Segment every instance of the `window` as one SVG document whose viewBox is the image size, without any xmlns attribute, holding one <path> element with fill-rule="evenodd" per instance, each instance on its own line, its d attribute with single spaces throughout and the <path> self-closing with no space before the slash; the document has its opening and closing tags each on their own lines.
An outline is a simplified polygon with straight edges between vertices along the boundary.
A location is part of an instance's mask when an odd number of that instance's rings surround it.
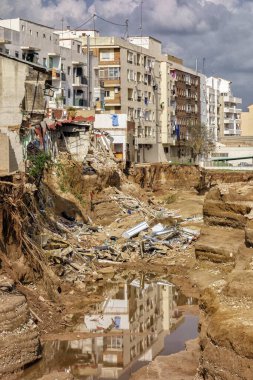
<svg viewBox="0 0 253 380">
<path fill-rule="evenodd" d="M 22 31 L 25 31 L 25 25 L 22 25 Z"/>
<path fill-rule="evenodd" d="M 80 53 L 81 51 L 81 46 L 79 45 L 77 45 L 77 52 Z"/>
<path fill-rule="evenodd" d="M 106 51 L 101 51 L 100 54 L 100 61 L 113 61 L 114 59 L 114 51 L 112 50 L 104 50 Z"/>
<path fill-rule="evenodd" d="M 5 54 L 9 54 L 10 53 L 9 49 L 5 49 Z"/>
<path fill-rule="evenodd" d="M 47 65 L 47 59 L 45 58 L 43 58 L 43 66 L 46 67 Z"/>
<path fill-rule="evenodd" d="M 46 34 L 44 32 L 43 34 L 43 38 L 45 39 L 46 38 Z"/>
<path fill-rule="evenodd" d="M 99 78 L 102 79 L 112 80 L 116 80 L 120 79 L 120 68 L 118 67 L 111 67 L 107 68 L 99 70 Z"/>
<path fill-rule="evenodd" d="M 68 98 L 71 98 L 71 91 L 72 90 L 68 89 Z"/>
<path fill-rule="evenodd" d="M 68 75 L 72 74 L 71 73 L 71 67 L 69 66 L 68 65 L 67 70 Z"/>
<path fill-rule="evenodd" d="M 36 33 L 37 37 L 39 36 L 38 30 Z"/>
<path fill-rule="evenodd" d="M 133 70 L 127 70 L 127 77 L 128 81 L 134 81 L 135 77 L 135 74 Z"/>
<path fill-rule="evenodd" d="M 15 57 L 18 58 L 19 58 L 19 52 L 17 51 L 15 51 Z"/>
<path fill-rule="evenodd" d="M 103 357 L 103 361 L 109 363 L 117 363 L 117 355 L 108 354 L 104 354 Z"/>
<path fill-rule="evenodd" d="M 127 58 L 127 62 L 129 63 L 133 63 L 133 53 L 128 51 Z"/>
<path fill-rule="evenodd" d="M 64 69 L 64 65 L 65 64 L 61 63 L 61 71 L 65 70 Z"/>
<path fill-rule="evenodd" d="M 122 348 L 123 344 L 122 337 L 120 337 L 114 336 L 116 337 L 110 336 L 112 337 L 107 337 L 106 342 L 107 340 L 107 347 L 113 349 L 118 349 Z"/>
<path fill-rule="evenodd" d="M 104 97 L 108 99 L 114 99 L 114 92 L 109 90 L 105 90 L 105 92 Z"/>
<path fill-rule="evenodd" d="M 30 35 L 32 35 L 32 30 L 30 28 Z"/>
<path fill-rule="evenodd" d="M 51 57 L 49 57 L 49 67 L 50 69 L 53 68 L 53 58 Z"/>
</svg>

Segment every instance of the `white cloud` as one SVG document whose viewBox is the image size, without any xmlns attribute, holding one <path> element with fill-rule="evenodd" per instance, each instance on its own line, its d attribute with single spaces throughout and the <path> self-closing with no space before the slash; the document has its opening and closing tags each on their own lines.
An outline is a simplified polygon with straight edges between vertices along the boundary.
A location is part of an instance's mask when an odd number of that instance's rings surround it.
<svg viewBox="0 0 253 380">
<path fill-rule="evenodd" d="M 107 1 L 101 0 L 95 0 L 89 9 L 89 12 L 93 14 L 96 13 L 101 16 L 106 18 L 110 18 L 120 16 L 119 23 L 123 22 L 122 21 L 122 18 L 126 18 L 140 5 L 140 1 L 138 0 L 105 0 Z"/>
<path fill-rule="evenodd" d="M 61 23 L 62 16 L 68 23 L 72 22 L 75 24 L 81 20 L 87 19 L 87 6 L 85 0 L 57 0 L 57 2 L 52 1 L 48 1 L 47 5 L 43 4 L 42 0 L 1 0 L 1 14 L 2 18 L 11 18 L 20 17 L 35 21 L 49 26 L 58 25 L 58 27 Z"/>
</svg>

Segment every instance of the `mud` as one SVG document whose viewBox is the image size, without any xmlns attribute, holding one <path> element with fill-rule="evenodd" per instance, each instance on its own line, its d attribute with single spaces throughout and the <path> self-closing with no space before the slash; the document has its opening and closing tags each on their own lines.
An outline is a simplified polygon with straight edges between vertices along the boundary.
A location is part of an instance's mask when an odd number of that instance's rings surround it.
<svg viewBox="0 0 253 380">
<path fill-rule="evenodd" d="M 195 346 L 182 353 L 167 357 L 158 356 L 151 364 L 136 373 L 137 379 L 152 378 L 167 379 L 170 370 L 171 379 L 206 379 L 210 380 L 251 379 L 252 368 L 252 335 L 251 316 L 253 289 L 252 269 L 253 257 L 251 250 L 253 239 L 251 215 L 252 199 L 252 184 L 248 183 L 251 173 L 218 173 L 201 171 L 195 167 L 180 167 L 162 166 L 138 167 L 126 180 L 114 166 L 104 175 L 96 174 L 80 181 L 80 168 L 75 168 L 70 182 L 70 173 L 73 168 L 70 164 L 67 177 L 59 178 L 56 173 L 45 180 L 45 186 L 42 196 L 43 202 L 36 206 L 31 200 L 35 196 L 32 187 L 24 190 L 25 198 L 13 185 L 5 185 L 6 202 L 0 205 L 0 243 L 1 273 L 14 281 L 13 287 L 4 291 L 9 302 L 24 299 L 18 315 L 12 313 L 2 320 L 9 329 L 11 348 L 3 338 L 3 359 L 2 378 L 7 378 L 7 373 L 15 372 L 40 356 L 38 330 L 43 338 L 50 334 L 71 333 L 76 323 L 90 307 L 104 301 L 106 296 L 104 289 L 111 293 L 119 281 L 123 279 L 143 279 L 148 273 L 163 280 L 171 281 L 184 291 L 184 295 L 200 297 L 200 352 Z M 98 232 L 84 238 L 83 243 L 87 247 L 105 242 L 112 233 L 118 237 L 135 222 L 142 220 L 142 216 L 137 214 L 125 215 L 117 202 L 106 202 L 112 194 L 112 185 L 124 192 L 133 195 L 147 204 L 153 203 L 155 208 L 160 206 L 180 212 L 182 219 L 201 216 L 203 204 L 205 225 L 195 247 L 191 246 L 185 250 L 171 250 L 163 257 L 154 257 L 143 260 L 133 254 L 129 261 L 121 265 L 109 263 L 91 262 L 83 280 L 66 281 L 66 275 L 61 265 L 54 267 L 46 261 L 37 245 L 24 245 L 23 237 L 40 236 L 42 230 L 58 232 L 55 214 L 58 218 L 64 210 L 78 221 L 92 220 L 95 225 L 102 224 L 106 232 Z M 201 221 L 188 220 L 186 226 L 201 229 Z M 89 195 L 93 188 L 95 208 L 91 210 Z M 11 335 L 19 326 L 23 332 L 17 338 Z M 27 217 L 23 205 L 28 206 L 34 212 Z M 23 345 L 22 334 L 29 338 L 28 346 Z M 56 377 L 72 375 L 50 373 L 46 376 Z M 211 188 L 205 199 L 196 190 L 203 192 Z M 11 220 L 12 230 L 6 227 L 6 219 Z M 120 223 L 114 222 L 122 212 Z M 179 365 L 183 359 L 187 366 Z M 66 183 L 72 182 L 66 189 Z"/>
</svg>

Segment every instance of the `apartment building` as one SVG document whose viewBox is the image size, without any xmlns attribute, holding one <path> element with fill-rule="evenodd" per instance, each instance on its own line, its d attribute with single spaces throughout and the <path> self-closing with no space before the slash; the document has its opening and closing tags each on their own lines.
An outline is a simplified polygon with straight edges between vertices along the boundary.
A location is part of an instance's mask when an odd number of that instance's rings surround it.
<svg viewBox="0 0 253 380">
<path fill-rule="evenodd" d="M 213 130 L 215 141 L 217 141 L 227 136 L 240 136 L 241 132 L 241 114 L 242 110 L 241 107 L 242 99 L 237 97 L 233 96 L 231 85 L 232 82 L 221 78 L 211 77 L 207 79 L 207 90 L 209 99 L 208 110 L 208 116 L 209 124 Z"/>
<path fill-rule="evenodd" d="M 157 162 L 163 160 L 164 156 L 160 139 L 161 134 L 160 117 L 161 80 L 160 63 L 162 59 L 161 48 L 161 42 L 151 37 L 131 37 L 127 40 L 117 37 L 101 37 L 98 35 L 94 37 L 91 36 L 89 41 L 93 54 L 98 60 L 98 64 L 97 68 L 99 81 L 103 82 L 104 90 L 104 103 L 98 98 L 96 104 L 96 112 L 103 112 L 111 114 L 126 114 L 129 123 L 135 123 L 134 136 L 135 162 Z M 83 47 L 87 46 L 87 36 L 83 36 Z"/>
<path fill-rule="evenodd" d="M 253 136 L 253 106 L 252 104 L 247 107 L 248 109 L 248 111 L 246 112 L 242 112 L 241 115 L 241 136 Z"/>
<path fill-rule="evenodd" d="M 87 101 L 88 95 L 87 90 L 88 86 L 87 75 L 87 56 L 83 53 L 81 43 L 79 39 L 62 38 L 57 34 L 53 28 L 19 18 L 13 19 L 0 20 L 0 52 L 20 59 L 38 64 L 48 68 L 51 72 L 51 83 L 49 83 L 54 94 L 49 100 L 49 107 L 56 108 L 67 106 L 83 107 L 87 106 Z"/>
<path fill-rule="evenodd" d="M 166 153 L 168 153 L 168 158 L 172 159 L 185 158 L 190 156 L 190 150 L 187 145 L 187 141 L 189 137 L 191 127 L 202 123 L 203 115 L 203 104 L 201 108 L 201 79 L 200 74 L 189 68 L 185 67 L 183 61 L 179 58 L 173 56 L 167 55 L 168 66 L 170 71 L 168 77 L 169 82 L 168 86 L 169 96 L 168 98 L 170 114 L 170 125 L 171 123 L 170 131 L 173 142 L 167 146 Z"/>
</svg>

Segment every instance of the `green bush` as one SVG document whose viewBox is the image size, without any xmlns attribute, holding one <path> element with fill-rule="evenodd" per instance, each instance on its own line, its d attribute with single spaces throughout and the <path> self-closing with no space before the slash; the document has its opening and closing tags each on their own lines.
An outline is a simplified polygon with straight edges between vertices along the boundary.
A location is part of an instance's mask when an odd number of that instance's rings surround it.
<svg viewBox="0 0 253 380">
<path fill-rule="evenodd" d="M 44 169 L 48 168 L 51 164 L 52 163 L 51 158 L 51 156 L 47 153 L 43 152 L 39 152 L 39 153 L 33 155 L 29 155 L 28 158 L 30 162 L 30 166 L 28 172 L 29 176 L 30 176 L 35 180 L 36 180 L 40 181 L 43 174 Z"/>
</svg>

